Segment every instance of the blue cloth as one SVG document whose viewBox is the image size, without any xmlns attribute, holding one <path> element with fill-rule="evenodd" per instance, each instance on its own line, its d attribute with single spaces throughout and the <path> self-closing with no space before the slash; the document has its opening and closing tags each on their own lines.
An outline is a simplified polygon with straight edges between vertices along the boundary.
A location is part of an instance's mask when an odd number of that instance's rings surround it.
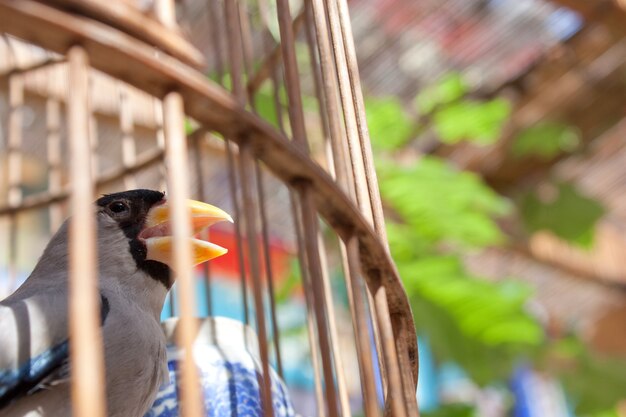
<svg viewBox="0 0 626 417">
<path fill-rule="evenodd" d="M 218 347 L 213 345 L 204 345 L 194 350 L 194 354 L 200 375 L 205 409 L 207 417 L 262 417 L 263 413 L 259 383 L 262 379 L 260 372 L 260 364 L 249 354 L 244 349 L 223 351 Z M 154 404 L 145 417 L 179 417 L 179 388 L 176 383 L 176 379 L 178 372 L 178 354 L 174 346 L 168 348 L 168 365 L 170 377 L 169 383 L 161 387 Z M 275 372 L 270 369 L 270 377 L 272 384 L 272 399 L 275 417 L 291 417 L 295 415 L 286 387 Z"/>
</svg>

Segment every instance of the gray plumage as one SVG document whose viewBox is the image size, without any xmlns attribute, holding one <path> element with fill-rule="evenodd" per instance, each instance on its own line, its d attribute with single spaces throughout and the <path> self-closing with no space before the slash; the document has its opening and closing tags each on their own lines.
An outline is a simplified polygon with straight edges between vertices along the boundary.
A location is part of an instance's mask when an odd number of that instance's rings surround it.
<svg viewBox="0 0 626 417">
<path fill-rule="evenodd" d="M 145 251 L 137 239 L 149 209 L 164 200 L 163 193 L 145 190 L 138 190 L 101 198 L 96 206 L 98 234 L 98 266 L 106 372 L 108 415 L 118 417 L 141 417 L 152 404 L 159 386 L 166 380 L 165 339 L 159 323 L 160 314 L 169 286 L 169 269 L 163 264 L 145 259 Z M 68 375 L 67 347 L 68 333 L 67 323 L 68 269 L 68 226 L 67 221 L 51 240 L 31 275 L 16 292 L 0 303 L 0 417 L 35 416 L 50 416 L 59 417 L 71 415 L 70 385 Z M 121 198 L 128 210 L 127 217 L 119 215 L 111 205 L 115 198 Z"/>
</svg>

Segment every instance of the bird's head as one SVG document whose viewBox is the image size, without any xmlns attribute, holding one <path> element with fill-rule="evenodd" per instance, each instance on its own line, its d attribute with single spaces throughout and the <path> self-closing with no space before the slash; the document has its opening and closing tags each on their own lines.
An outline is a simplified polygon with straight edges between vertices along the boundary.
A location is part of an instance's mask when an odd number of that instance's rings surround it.
<svg viewBox="0 0 626 417">
<path fill-rule="evenodd" d="M 173 256 L 173 240 L 170 219 L 170 208 L 164 193 L 156 191 L 140 189 L 105 195 L 96 201 L 98 217 L 100 256 L 102 264 L 103 245 L 115 245 L 117 240 L 122 236 L 127 240 L 129 252 L 137 268 L 161 283 L 168 289 L 172 286 L 171 271 Z M 231 217 L 221 209 L 205 203 L 189 200 L 187 203 L 190 211 L 192 228 L 194 235 L 210 225 L 223 221 L 232 221 Z M 192 237 L 191 242 L 194 266 L 227 253 L 226 249 L 212 243 Z M 104 262 L 116 262 L 116 259 L 105 259 Z M 111 242 L 106 244 L 107 236 L 110 236 Z"/>
</svg>

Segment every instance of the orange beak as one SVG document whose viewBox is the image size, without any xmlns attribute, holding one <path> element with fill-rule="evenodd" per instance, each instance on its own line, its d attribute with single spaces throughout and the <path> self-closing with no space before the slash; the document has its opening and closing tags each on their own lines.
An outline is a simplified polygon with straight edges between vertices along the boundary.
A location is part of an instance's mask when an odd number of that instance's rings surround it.
<svg viewBox="0 0 626 417">
<path fill-rule="evenodd" d="M 152 207 L 148 213 L 144 228 L 138 237 L 144 240 L 147 250 L 146 259 L 153 260 L 164 263 L 171 267 L 173 263 L 173 238 L 171 234 L 170 213 L 170 204 L 166 203 Z M 231 216 L 217 207 L 198 201 L 188 200 L 187 205 L 189 206 L 193 235 L 214 224 L 223 221 L 233 222 Z M 193 266 L 194 266 L 227 253 L 226 249 L 210 242 L 191 237 Z"/>
</svg>

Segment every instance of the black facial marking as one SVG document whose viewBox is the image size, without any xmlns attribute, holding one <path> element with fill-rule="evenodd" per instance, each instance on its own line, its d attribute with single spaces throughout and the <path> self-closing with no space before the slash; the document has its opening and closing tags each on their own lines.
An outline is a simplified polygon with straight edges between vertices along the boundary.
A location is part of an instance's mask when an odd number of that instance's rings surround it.
<svg viewBox="0 0 626 417">
<path fill-rule="evenodd" d="M 156 261 L 146 259 L 147 251 L 144 243 L 137 238 L 144 226 L 150 208 L 164 199 L 164 193 L 150 190 L 140 189 L 105 195 L 97 200 L 96 204 L 101 207 L 100 211 L 115 220 L 129 241 L 130 252 L 138 267 L 145 272 L 152 278 L 162 283 L 168 290 L 171 286 L 171 269 L 166 265 Z"/>
</svg>

